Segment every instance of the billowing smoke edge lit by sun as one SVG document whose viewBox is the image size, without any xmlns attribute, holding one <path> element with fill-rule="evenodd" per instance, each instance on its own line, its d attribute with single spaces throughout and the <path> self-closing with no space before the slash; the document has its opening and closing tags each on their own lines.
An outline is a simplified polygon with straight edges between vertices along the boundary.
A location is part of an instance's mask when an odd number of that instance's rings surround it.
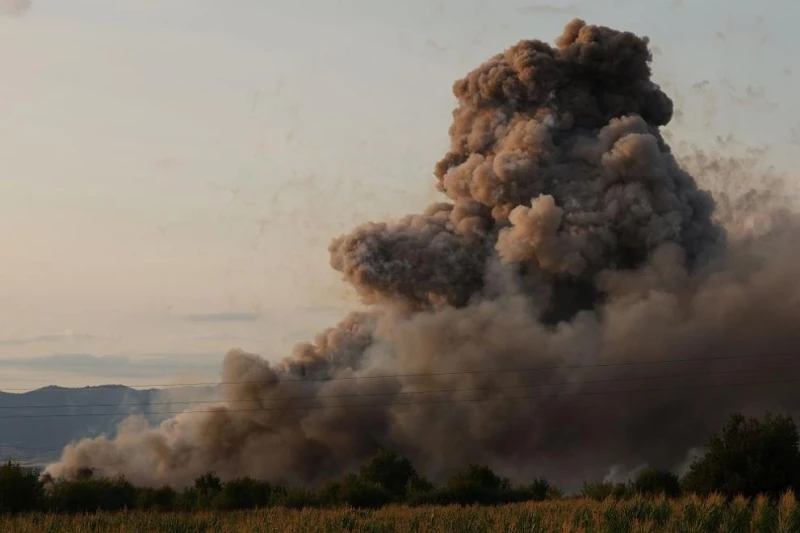
<svg viewBox="0 0 800 533">
<path fill-rule="evenodd" d="M 330 243 L 331 266 L 359 292 L 367 311 L 354 312 L 277 364 L 237 349 L 227 354 L 221 371 L 223 402 L 206 413 L 183 413 L 153 428 L 134 418 L 123 424 L 115 438 L 92 438 L 70 445 L 46 472 L 54 478 L 73 477 L 87 467 L 104 476 L 123 475 L 135 484 L 183 486 L 209 470 L 225 479 L 250 476 L 272 481 L 319 483 L 348 471 L 382 447 L 406 454 L 423 473 L 436 481 L 469 463 L 484 463 L 519 482 L 540 474 L 565 485 L 603 476 L 612 467 L 632 469 L 644 463 L 674 469 L 733 411 L 770 408 L 797 409 L 791 384 L 774 384 L 794 374 L 774 356 L 800 348 L 800 286 L 794 242 L 799 228 L 797 214 L 770 195 L 731 175 L 748 171 L 731 162 L 701 165 L 703 171 L 692 176 L 671 151 L 660 131 L 672 119 L 673 102 L 651 79 L 649 42 L 638 35 L 572 20 L 553 45 L 528 39 L 487 60 L 453 85 L 457 103 L 450 132 L 451 147 L 434 169 L 442 201 L 394 222 L 367 222 Z M 638 364 L 668 359 L 685 361 L 679 364 Z"/>
</svg>

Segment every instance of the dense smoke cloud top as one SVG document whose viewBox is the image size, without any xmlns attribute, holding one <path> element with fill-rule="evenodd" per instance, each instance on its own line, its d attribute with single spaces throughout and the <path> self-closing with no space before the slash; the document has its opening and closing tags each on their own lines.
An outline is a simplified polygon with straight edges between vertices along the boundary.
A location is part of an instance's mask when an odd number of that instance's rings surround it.
<svg viewBox="0 0 800 533">
<path fill-rule="evenodd" d="M 579 306 L 591 307 L 596 293 L 590 285 L 579 290 L 584 296 L 565 306 L 566 295 L 555 287 L 591 283 L 593 275 L 605 268 L 632 268 L 641 265 L 656 248 L 670 241 L 679 244 L 692 261 L 721 241 L 721 230 L 710 222 L 714 203 L 709 193 L 699 190 L 693 178 L 680 169 L 658 131 L 672 116 L 672 101 L 651 81 L 647 39 L 574 20 L 567 27 L 554 48 L 540 41 L 523 41 L 491 59 L 454 84 L 453 91 L 459 102 L 450 131 L 451 149 L 435 167 L 439 187 L 454 203 L 433 206 L 423 215 L 411 216 L 392 226 L 370 223 L 331 244 L 332 266 L 342 272 L 368 302 L 403 299 L 416 306 L 464 305 L 483 285 L 487 264 L 495 255 L 533 281 L 539 293 L 567 308 L 555 318 L 568 318 Z"/>
<path fill-rule="evenodd" d="M 644 464 L 676 468 L 733 409 L 794 408 L 790 384 L 755 387 L 753 382 L 794 376 L 785 355 L 800 348 L 800 305 L 793 247 L 797 217 L 784 209 L 778 218 L 763 210 L 762 196 L 745 188 L 726 191 L 725 165 L 704 165 L 698 180 L 681 168 L 660 133 L 673 113 L 672 101 L 650 80 L 650 52 L 646 38 L 574 20 L 553 45 L 524 40 L 486 62 L 453 85 L 458 102 L 450 129 L 451 149 L 435 167 L 436 180 L 447 201 L 394 222 L 369 222 L 330 243 L 331 264 L 370 306 L 366 312 L 353 313 L 275 366 L 255 355 L 233 350 L 223 364 L 225 402 L 208 414 L 182 414 L 154 429 L 129 420 L 114 439 L 88 439 L 66 448 L 60 461 L 47 468 L 50 476 L 74 476 L 84 467 L 103 475 L 123 474 L 136 483 L 184 485 L 210 469 L 227 478 L 249 475 L 274 481 L 317 483 L 347 471 L 382 446 L 409 455 L 425 474 L 437 480 L 467 463 L 485 463 L 519 481 L 540 474 L 567 485 Z M 714 183 L 724 201 L 722 217 L 711 194 L 697 182 Z M 685 361 L 679 364 L 639 364 L 665 359 Z"/>
</svg>

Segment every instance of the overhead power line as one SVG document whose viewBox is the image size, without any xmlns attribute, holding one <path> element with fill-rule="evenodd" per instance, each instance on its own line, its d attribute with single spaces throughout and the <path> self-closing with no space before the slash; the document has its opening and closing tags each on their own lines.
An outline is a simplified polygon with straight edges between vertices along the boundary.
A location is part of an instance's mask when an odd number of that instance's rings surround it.
<svg viewBox="0 0 800 533">
<path fill-rule="evenodd" d="M 316 410 L 338 408 L 387 408 L 401 406 L 432 404 L 449 404 L 476 402 L 482 402 L 533 399 L 543 400 L 569 397 L 592 396 L 602 396 L 622 394 L 668 392 L 686 390 L 698 390 L 728 387 L 741 387 L 795 383 L 800 382 L 800 377 L 791 379 L 756 381 L 748 381 L 735 383 L 713 384 L 704 384 L 692 387 L 668 387 L 603 391 L 585 391 L 561 393 L 545 395 L 540 394 L 516 396 L 495 396 L 475 398 L 451 398 L 436 400 L 422 400 L 406 402 L 321 405 L 270 407 L 261 407 L 249 409 L 231 408 L 173 411 L 146 413 L 68 413 L 46 414 L 0 415 L 0 419 L 33 419 L 37 418 L 102 417 L 131 416 L 149 414 L 169 415 L 209 413 L 223 411 L 228 413 L 283 412 Z M 495 388 L 491 390 L 502 390 L 502 388 Z"/>
<path fill-rule="evenodd" d="M 228 381 L 136 384 L 124 385 L 132 389 L 172 388 L 183 387 L 213 387 L 221 385 L 273 384 L 347 381 L 364 380 L 421 378 L 426 377 L 504 373 L 591 369 L 625 367 L 647 366 L 664 364 L 697 363 L 732 360 L 743 360 L 757 358 L 782 357 L 799 356 L 800 352 L 796 351 L 776 352 L 705 357 L 679 358 L 632 361 L 527 367 L 517 367 L 440 372 L 425 372 L 324 377 L 291 377 L 283 375 L 278 379 L 246 380 L 242 381 L 234 380 Z M 20 391 L 29 392 L 42 389 L 20 388 L 4 388 L 1 392 L 11 392 Z M 119 384 L 109 384 L 82 388 L 120 388 Z"/>
<path fill-rule="evenodd" d="M 466 388 L 442 388 L 438 389 L 365 393 L 359 392 L 344 394 L 331 394 L 288 396 L 269 398 L 229 400 L 194 400 L 143 402 L 129 402 L 102 404 L 96 403 L 61 405 L 43 404 L 27 405 L 0 406 L 0 411 L 31 409 L 60 409 L 138 407 L 211 404 L 224 405 L 270 400 L 277 402 L 372 397 L 390 397 L 463 392 L 488 392 L 499 390 L 557 387 L 632 382 L 653 380 L 719 376 L 800 368 L 800 363 L 787 365 L 779 365 L 756 368 L 744 368 L 715 371 L 701 371 L 641 376 L 616 377 L 608 379 L 519 384 L 507 386 L 490 386 Z M 136 414 L 168 414 L 170 412 L 150 411 Z M 73 413 L 78 417 L 82 413 Z M 115 413 L 123 416 L 127 413 Z"/>
</svg>

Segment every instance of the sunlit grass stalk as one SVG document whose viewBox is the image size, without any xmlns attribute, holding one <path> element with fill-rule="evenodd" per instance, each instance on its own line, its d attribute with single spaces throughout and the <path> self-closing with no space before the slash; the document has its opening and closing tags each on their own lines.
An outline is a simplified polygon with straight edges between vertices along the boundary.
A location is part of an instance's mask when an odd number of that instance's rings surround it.
<svg viewBox="0 0 800 533">
<path fill-rule="evenodd" d="M 294 510 L 282 508 L 232 512 L 164 513 L 129 512 L 64 515 L 38 513 L 0 518 L 0 533 L 80 533 L 94 531 L 129 533 L 144 531 L 156 533 L 209 533 L 213 532 L 250 533 L 324 533 L 344 531 L 355 533 L 378 532 L 455 533 L 465 531 L 527 533 L 718 533 L 800 533 L 800 507 L 793 493 L 787 493 L 778 501 L 770 502 L 766 497 L 750 501 L 740 497 L 728 500 L 716 494 L 705 498 L 690 496 L 677 500 L 658 498 L 635 497 L 625 501 L 563 500 L 489 507 L 425 507 L 391 506 L 372 511 L 343 508 Z"/>
</svg>

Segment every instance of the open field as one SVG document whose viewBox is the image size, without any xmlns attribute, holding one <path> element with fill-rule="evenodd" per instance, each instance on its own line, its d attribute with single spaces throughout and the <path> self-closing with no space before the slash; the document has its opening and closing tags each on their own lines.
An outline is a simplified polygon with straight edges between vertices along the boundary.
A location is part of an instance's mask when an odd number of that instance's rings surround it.
<svg viewBox="0 0 800 533">
<path fill-rule="evenodd" d="M 30 514 L 0 520 L 0 533 L 95 532 L 99 531 L 122 532 L 208 533 L 213 532 L 353 532 L 385 533 L 407 531 L 424 533 L 457 532 L 604 532 L 693 533 L 723 531 L 733 533 L 800 532 L 800 506 L 790 493 L 774 506 L 762 499 L 750 504 L 742 498 L 729 503 L 718 497 L 703 499 L 692 497 L 672 501 L 660 499 L 636 499 L 620 502 L 609 501 L 569 500 L 519 504 L 495 507 L 389 507 L 374 511 L 362 511 L 350 509 L 296 510 L 278 508 L 245 512 L 162 513 L 126 512 L 68 516 L 64 515 Z"/>
</svg>

